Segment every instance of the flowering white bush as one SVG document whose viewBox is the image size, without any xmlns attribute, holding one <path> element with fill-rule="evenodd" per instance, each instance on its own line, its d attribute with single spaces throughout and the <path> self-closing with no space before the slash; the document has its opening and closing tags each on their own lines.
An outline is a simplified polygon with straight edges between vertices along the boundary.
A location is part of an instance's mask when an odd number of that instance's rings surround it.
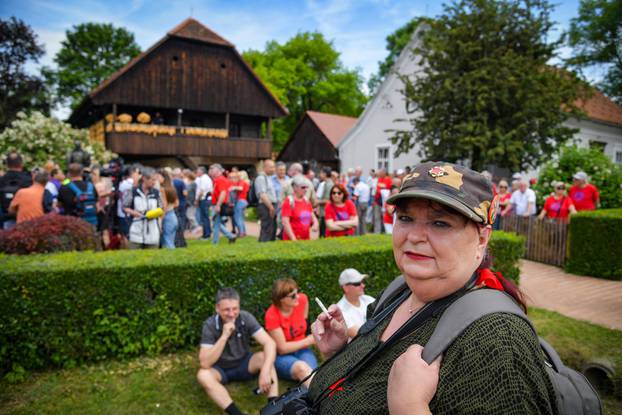
<svg viewBox="0 0 622 415">
<path fill-rule="evenodd" d="M 17 151 L 23 157 L 25 169 L 30 169 L 37 166 L 41 167 L 49 160 L 53 160 L 65 170 L 67 155 L 74 147 L 74 141 L 80 141 L 84 150 L 90 153 L 92 162 L 104 163 L 113 158 L 114 154 L 106 150 L 102 144 L 88 141 L 88 131 L 84 129 L 74 129 L 70 125 L 52 117 L 47 117 L 39 112 L 33 112 L 28 115 L 20 111 L 10 126 L 0 133 L 0 154 L 4 156 L 11 151 Z"/>
</svg>

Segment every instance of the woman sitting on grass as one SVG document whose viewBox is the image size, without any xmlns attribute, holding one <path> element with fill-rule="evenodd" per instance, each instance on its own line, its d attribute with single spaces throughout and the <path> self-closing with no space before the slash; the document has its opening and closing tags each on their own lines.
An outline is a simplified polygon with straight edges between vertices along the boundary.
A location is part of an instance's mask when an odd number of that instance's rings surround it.
<svg viewBox="0 0 622 415">
<path fill-rule="evenodd" d="M 274 281 L 272 289 L 272 304 L 265 313 L 265 323 L 266 329 L 277 345 L 277 355 L 275 365 L 279 378 L 300 381 L 309 375 L 317 366 L 317 359 L 309 347 L 316 342 L 311 334 L 307 335 L 307 320 L 309 308 L 308 297 L 304 294 L 299 292 L 297 283 L 292 279 L 279 279 Z"/>
</svg>

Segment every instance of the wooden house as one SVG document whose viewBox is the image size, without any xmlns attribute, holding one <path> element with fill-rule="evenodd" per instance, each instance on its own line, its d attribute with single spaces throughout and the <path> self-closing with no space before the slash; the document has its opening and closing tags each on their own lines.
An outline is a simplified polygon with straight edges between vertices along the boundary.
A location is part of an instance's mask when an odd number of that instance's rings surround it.
<svg viewBox="0 0 622 415">
<path fill-rule="evenodd" d="M 279 161 L 291 162 L 307 161 L 314 165 L 321 166 L 328 166 L 335 170 L 339 170 L 339 156 L 337 147 L 342 139 L 356 122 L 356 118 L 345 116 L 311 111 L 307 111 L 297 125 L 278 157 Z"/>
<path fill-rule="evenodd" d="M 103 142 L 109 150 L 119 154 L 127 161 L 139 161 L 149 165 L 179 164 L 191 167 L 216 162 L 226 165 L 249 166 L 272 155 L 271 123 L 273 119 L 286 116 L 288 112 L 257 76 L 231 43 L 190 17 L 168 33 L 159 41 L 116 72 L 88 94 L 70 116 L 69 121 L 75 127 L 90 129 L 91 139 Z"/>
</svg>

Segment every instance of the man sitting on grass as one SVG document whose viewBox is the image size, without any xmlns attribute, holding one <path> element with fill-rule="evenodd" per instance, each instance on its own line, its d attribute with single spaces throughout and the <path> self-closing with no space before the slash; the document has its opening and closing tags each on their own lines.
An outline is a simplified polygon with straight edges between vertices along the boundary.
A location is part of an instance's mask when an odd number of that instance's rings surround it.
<svg viewBox="0 0 622 415">
<path fill-rule="evenodd" d="M 267 394 L 269 401 L 278 396 L 278 383 L 274 363 L 276 355 L 276 344 L 250 313 L 240 309 L 240 296 L 233 288 L 223 288 L 218 290 L 215 301 L 216 313 L 207 319 L 203 325 L 201 344 L 199 358 L 201 366 L 197 375 L 198 380 L 212 400 L 229 415 L 238 415 L 243 414 L 235 404 L 223 385 L 236 380 L 249 380 L 259 373 L 258 386 L 261 393 Z M 263 347 L 263 352 L 252 353 L 249 346 L 251 336 Z"/>
</svg>

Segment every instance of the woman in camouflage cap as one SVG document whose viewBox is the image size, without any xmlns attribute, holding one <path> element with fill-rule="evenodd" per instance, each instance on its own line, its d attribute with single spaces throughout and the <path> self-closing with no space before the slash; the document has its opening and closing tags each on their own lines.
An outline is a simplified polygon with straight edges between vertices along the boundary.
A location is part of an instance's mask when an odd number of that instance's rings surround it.
<svg viewBox="0 0 622 415">
<path fill-rule="evenodd" d="M 388 202 L 396 206 L 393 234 L 394 258 L 407 286 L 387 317 L 346 345 L 347 335 L 340 310 L 333 304 L 328 310 L 331 318 L 322 313 L 312 325 L 317 344 L 324 356 L 335 356 L 325 363 L 315 375 L 308 394 L 321 414 L 378 413 L 415 414 L 423 413 L 450 414 L 468 413 L 547 414 L 556 412 L 554 391 L 545 371 L 539 344 L 528 323 L 516 316 L 502 313 L 491 314 L 479 319 L 462 332 L 443 355 L 442 365 L 437 361 L 429 365 L 421 359 L 421 345 L 425 345 L 433 332 L 444 309 L 468 290 L 485 287 L 506 291 L 525 309 L 520 291 L 510 282 L 486 268 L 486 250 L 498 206 L 490 181 L 480 174 L 465 167 L 443 162 L 429 162 L 418 165 L 404 179 L 399 192 L 389 198 Z M 444 305 L 410 332 L 378 353 L 353 376 L 346 376 L 362 357 L 384 343 L 414 315 L 433 302 Z"/>
</svg>

